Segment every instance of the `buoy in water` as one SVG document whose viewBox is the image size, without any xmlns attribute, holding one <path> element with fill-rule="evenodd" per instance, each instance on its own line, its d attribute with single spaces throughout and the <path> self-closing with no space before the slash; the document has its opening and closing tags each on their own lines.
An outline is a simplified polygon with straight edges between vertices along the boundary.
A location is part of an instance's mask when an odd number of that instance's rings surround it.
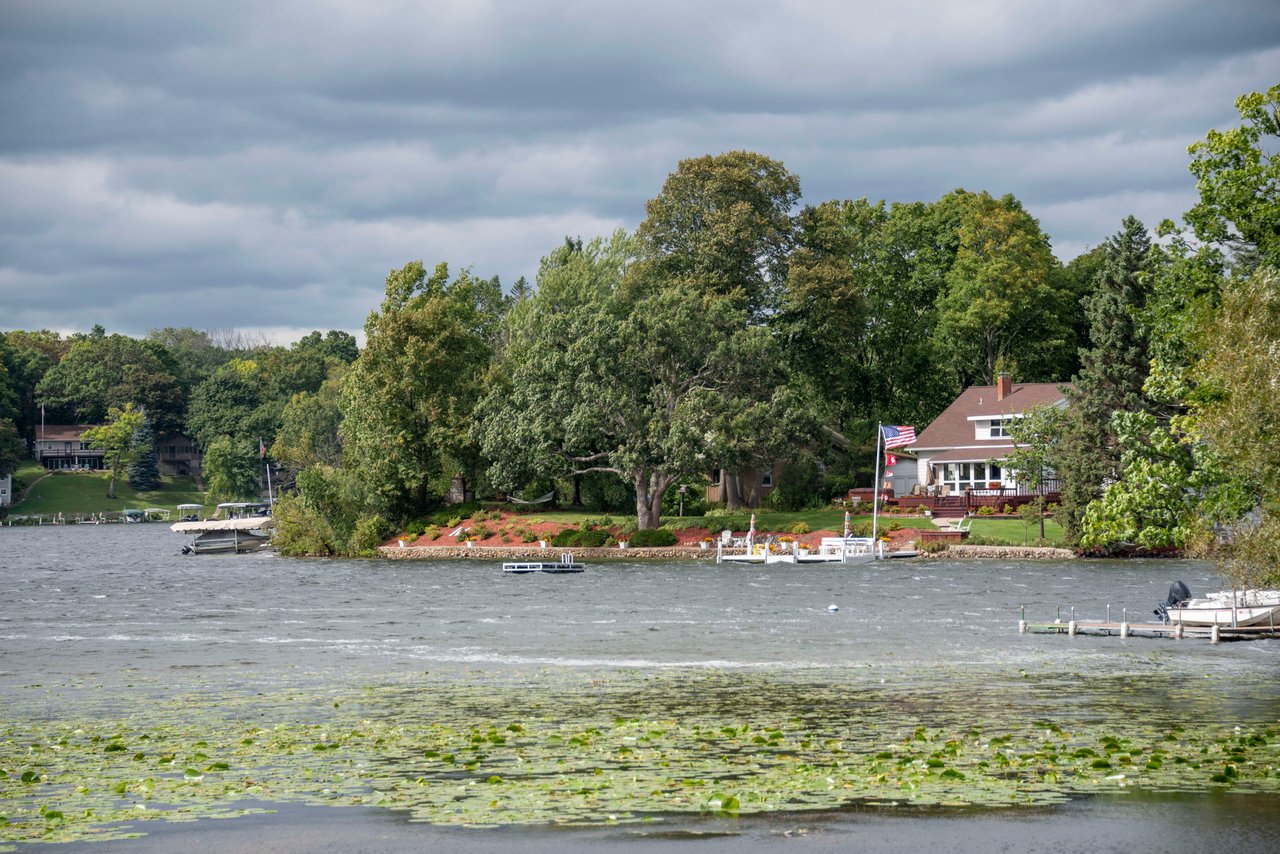
<svg viewBox="0 0 1280 854">
<path fill-rule="evenodd" d="M 835 603 L 828 606 L 827 610 L 833 612 L 839 611 L 839 607 Z"/>
</svg>

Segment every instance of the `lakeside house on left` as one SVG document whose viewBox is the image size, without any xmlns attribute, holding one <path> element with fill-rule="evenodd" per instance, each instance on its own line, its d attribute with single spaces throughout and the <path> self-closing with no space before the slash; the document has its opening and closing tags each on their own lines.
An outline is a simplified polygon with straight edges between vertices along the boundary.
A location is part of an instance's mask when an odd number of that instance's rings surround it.
<svg viewBox="0 0 1280 854">
<path fill-rule="evenodd" d="M 98 470 L 104 467 L 105 451 L 89 448 L 87 443 L 83 440 L 83 434 L 95 425 L 86 424 L 68 425 L 50 424 L 39 428 L 34 450 L 36 459 L 45 469 L 52 470 L 81 469 Z"/>
<path fill-rule="evenodd" d="M 37 428 L 37 438 L 34 444 L 34 457 L 46 470 L 99 470 L 105 468 L 105 451 L 91 448 L 83 438 L 83 433 L 97 425 L 85 424 L 65 425 L 49 424 Z M 180 433 L 162 437 L 156 442 L 157 462 L 161 474 L 168 476 L 200 475 L 202 465 L 202 453 L 191 438 Z"/>
</svg>

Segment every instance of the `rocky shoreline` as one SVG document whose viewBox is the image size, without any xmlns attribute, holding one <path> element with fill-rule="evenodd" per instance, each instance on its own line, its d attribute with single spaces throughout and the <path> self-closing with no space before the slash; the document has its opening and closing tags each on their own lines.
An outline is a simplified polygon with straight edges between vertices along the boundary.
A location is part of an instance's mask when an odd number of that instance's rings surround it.
<svg viewBox="0 0 1280 854">
<path fill-rule="evenodd" d="M 378 550 L 384 558 L 402 560 L 452 560 L 459 559 L 491 561 L 524 559 L 556 562 L 562 553 L 571 553 L 578 559 L 649 560 L 677 559 L 714 561 L 716 553 L 714 548 L 672 546 L 644 548 L 542 548 L 520 545 L 516 546 L 476 546 L 470 547 L 448 546 L 383 546 Z M 930 559 L 945 558 L 952 559 L 985 558 L 1016 559 L 1073 559 L 1079 556 L 1070 549 L 1016 546 L 995 546 L 952 544 L 947 549 L 932 553 L 921 553 L 918 557 Z"/>
</svg>

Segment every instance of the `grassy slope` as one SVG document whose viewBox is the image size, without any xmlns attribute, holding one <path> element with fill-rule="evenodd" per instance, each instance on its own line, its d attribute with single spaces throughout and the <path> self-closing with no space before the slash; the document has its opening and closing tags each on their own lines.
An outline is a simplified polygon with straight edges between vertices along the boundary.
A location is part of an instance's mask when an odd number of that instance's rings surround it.
<svg viewBox="0 0 1280 854">
<path fill-rule="evenodd" d="M 163 478 L 161 489 L 150 492 L 135 492 L 122 475 L 116 485 L 116 496 L 114 500 L 106 497 L 110 477 L 109 472 L 57 472 L 35 483 L 39 472 L 23 474 L 28 484 L 34 484 L 25 501 L 10 508 L 11 513 L 20 515 L 53 514 L 60 512 L 67 515 L 119 511 L 126 509 L 163 508 L 176 512 L 176 505 L 183 503 L 206 503 L 204 494 L 196 490 L 194 479 L 189 477 Z"/>
</svg>

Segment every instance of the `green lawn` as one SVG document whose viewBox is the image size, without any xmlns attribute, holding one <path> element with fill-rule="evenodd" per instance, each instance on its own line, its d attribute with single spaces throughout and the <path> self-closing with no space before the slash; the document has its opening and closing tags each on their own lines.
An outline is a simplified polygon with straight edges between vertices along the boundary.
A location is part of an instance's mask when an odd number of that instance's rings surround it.
<svg viewBox="0 0 1280 854">
<path fill-rule="evenodd" d="M 1012 545 L 1022 545 L 1026 543 L 1034 543 L 1039 537 L 1039 527 L 1037 523 L 1025 528 L 1021 519 L 975 517 L 970 531 L 972 535 L 993 540 L 1000 539 Z M 1064 532 L 1061 526 L 1051 520 L 1045 520 L 1045 537 L 1052 545 L 1059 546 L 1063 544 Z"/>
<path fill-rule="evenodd" d="M 134 492 L 122 474 L 116 485 L 116 499 L 107 499 L 107 490 L 110 477 L 109 472 L 56 472 L 36 482 L 41 474 L 37 464 L 35 471 L 19 469 L 19 474 L 28 485 L 34 484 L 24 501 L 10 508 L 10 513 L 18 515 L 55 514 L 60 512 L 66 515 L 121 511 L 127 509 L 164 508 L 176 512 L 176 505 L 184 503 L 206 503 L 204 494 L 196 490 L 194 477 L 164 478 L 160 490 L 148 492 Z"/>
</svg>

